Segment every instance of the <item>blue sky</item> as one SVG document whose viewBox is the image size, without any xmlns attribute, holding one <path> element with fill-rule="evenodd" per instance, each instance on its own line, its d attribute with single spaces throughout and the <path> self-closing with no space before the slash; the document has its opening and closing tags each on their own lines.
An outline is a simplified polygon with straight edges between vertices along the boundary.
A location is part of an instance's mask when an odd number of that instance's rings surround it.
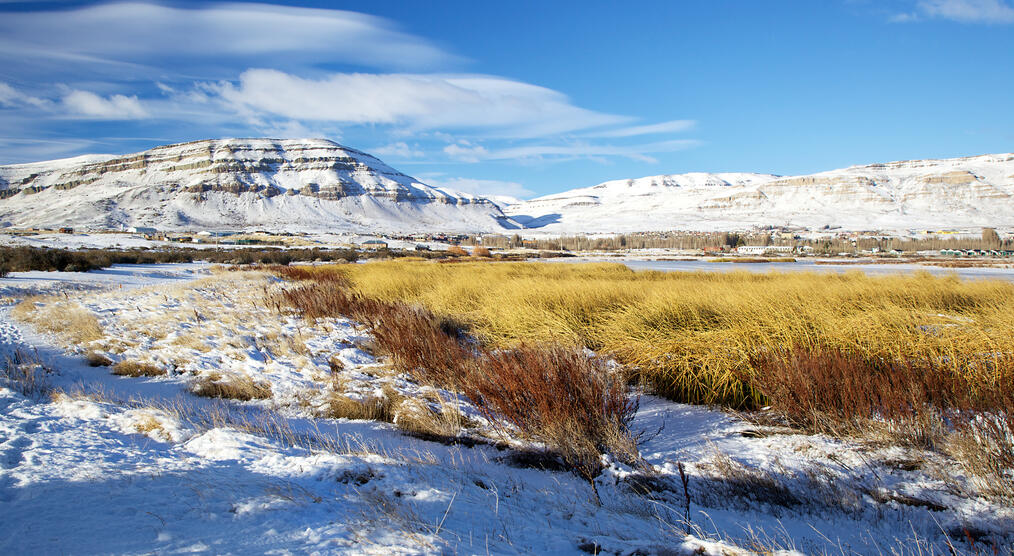
<svg viewBox="0 0 1014 556">
<path fill-rule="evenodd" d="M 0 163 L 26 162 L 91 153 L 128 153 L 171 142 L 236 136 L 324 137 L 376 154 L 393 166 L 428 183 L 479 193 L 530 197 L 615 179 L 694 171 L 745 171 L 798 174 L 872 162 L 1014 151 L 1014 0 L 919 0 L 547 2 L 414 1 L 242 3 L 174 2 L 150 3 L 0 2 Z"/>
</svg>

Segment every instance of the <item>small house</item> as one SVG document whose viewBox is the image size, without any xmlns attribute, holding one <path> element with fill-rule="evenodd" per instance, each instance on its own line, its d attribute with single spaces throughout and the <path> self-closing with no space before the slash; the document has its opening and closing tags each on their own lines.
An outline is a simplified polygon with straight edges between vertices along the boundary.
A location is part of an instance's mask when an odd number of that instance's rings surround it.
<svg viewBox="0 0 1014 556">
<path fill-rule="evenodd" d="M 388 245 L 386 241 L 375 239 L 373 240 L 367 240 L 361 244 L 364 249 L 375 250 L 387 249 Z"/>
</svg>

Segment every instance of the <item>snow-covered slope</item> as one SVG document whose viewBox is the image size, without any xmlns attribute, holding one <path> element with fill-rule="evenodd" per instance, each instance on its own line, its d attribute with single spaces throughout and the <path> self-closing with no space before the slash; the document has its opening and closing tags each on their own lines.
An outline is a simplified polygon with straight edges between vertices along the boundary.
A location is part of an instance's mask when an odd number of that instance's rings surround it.
<svg viewBox="0 0 1014 556">
<path fill-rule="evenodd" d="M 666 175 L 606 182 L 592 187 L 573 190 L 504 207 L 507 214 L 525 226 L 555 233 L 652 231 L 657 230 L 727 230 L 770 225 L 790 225 L 817 228 L 827 226 L 853 230 L 899 230 L 917 228 L 1014 226 L 1014 153 L 939 160 L 920 160 L 867 165 L 803 176 L 783 177 L 765 174 L 731 173 Z"/>
<path fill-rule="evenodd" d="M 302 230 L 410 232 L 415 231 L 492 231 L 515 227 L 491 200 L 433 188 L 391 168 L 371 155 L 324 140 L 223 139 L 199 141 L 161 147 L 126 156 L 92 155 L 56 161 L 0 167 L 0 224 L 18 226 L 68 226 L 115 229 L 125 225 L 150 226 L 162 229 L 231 229 L 252 227 L 291 231 Z"/>
<path fill-rule="evenodd" d="M 484 198 L 429 186 L 395 170 L 371 155 L 324 140 L 223 139 L 171 145 L 127 156 L 90 155 L 62 160 L 0 167 L 0 226 L 115 228 L 132 225 L 171 229 L 235 229 L 252 227 L 284 231 L 403 232 L 429 231 L 504 232 L 521 226 L 547 233 L 600 233 L 669 230 L 732 230 L 760 226 L 799 226 L 815 229 L 827 226 L 847 230 L 889 230 L 992 227 L 1014 228 L 1014 153 L 939 160 L 922 160 L 866 165 L 802 176 L 738 173 L 695 173 L 613 181 L 526 201 Z"/>
</svg>

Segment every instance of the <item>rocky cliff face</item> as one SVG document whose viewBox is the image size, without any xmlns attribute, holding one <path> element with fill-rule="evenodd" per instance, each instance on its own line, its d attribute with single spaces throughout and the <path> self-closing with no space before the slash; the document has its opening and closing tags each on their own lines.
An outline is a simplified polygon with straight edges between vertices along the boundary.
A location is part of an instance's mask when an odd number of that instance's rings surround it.
<svg viewBox="0 0 1014 556">
<path fill-rule="evenodd" d="M 0 221 L 15 226 L 74 226 L 113 228 L 122 225 L 142 225 L 166 228 L 238 228 L 251 226 L 292 230 L 376 231 L 489 231 L 515 227 L 494 203 L 483 198 L 456 194 L 433 188 L 391 168 L 373 156 L 326 140 L 227 139 L 200 141 L 160 147 L 127 156 L 91 156 L 58 161 L 0 167 Z"/>
<path fill-rule="evenodd" d="M 920 160 L 867 165 L 803 176 L 777 176 L 762 174 L 690 174 L 655 176 L 631 180 L 618 180 L 511 205 L 504 210 L 518 222 L 553 233 L 643 231 L 681 229 L 690 230 L 726 230 L 769 225 L 792 225 L 813 228 L 829 227 L 853 230 L 889 230 L 992 227 L 1014 228 L 1014 153 L 939 160 Z"/>
</svg>

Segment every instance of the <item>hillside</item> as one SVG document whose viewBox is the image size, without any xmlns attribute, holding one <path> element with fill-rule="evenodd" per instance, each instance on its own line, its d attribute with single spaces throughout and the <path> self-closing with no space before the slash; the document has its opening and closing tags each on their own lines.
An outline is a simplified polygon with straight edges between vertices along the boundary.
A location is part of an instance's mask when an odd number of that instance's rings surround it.
<svg viewBox="0 0 1014 556">
<path fill-rule="evenodd" d="M 894 230 L 1014 226 L 1014 153 L 939 160 L 920 160 L 867 165 L 801 176 L 737 173 L 663 175 L 606 182 L 592 187 L 576 189 L 507 206 L 504 212 L 526 227 L 556 233 L 595 232 L 627 232 L 679 229 L 688 230 L 729 230 L 760 226 L 794 225 L 814 229 L 826 227 L 850 230 Z"/>
<path fill-rule="evenodd" d="M 521 228 L 549 234 L 606 233 L 672 230 L 731 230 L 784 225 L 818 229 L 902 231 L 924 229 L 996 227 L 1014 229 L 1014 153 L 938 160 L 919 160 L 866 165 L 800 176 L 747 173 L 691 173 L 618 180 L 525 201 L 469 195 L 432 187 L 396 170 L 371 155 L 325 140 L 221 139 L 170 145 L 126 156 L 92 155 L 47 162 L 0 166 L 0 225 L 19 227 L 76 227 L 102 230 L 142 225 L 171 230 L 261 228 L 276 231 L 309 231 L 387 233 L 435 231 L 481 233 L 510 233 Z"/>
<path fill-rule="evenodd" d="M 70 226 L 113 230 L 125 226 L 149 226 L 165 229 L 232 229 L 253 227 L 287 231 L 314 230 L 363 232 L 460 231 L 493 231 L 516 226 L 505 218 L 497 205 L 487 199 L 444 191 L 424 184 L 392 168 L 371 155 L 324 140 L 221 139 L 165 146 L 126 156 L 90 155 L 71 159 L 0 167 L 0 223 L 6 226 L 37 227 Z"/>
</svg>

